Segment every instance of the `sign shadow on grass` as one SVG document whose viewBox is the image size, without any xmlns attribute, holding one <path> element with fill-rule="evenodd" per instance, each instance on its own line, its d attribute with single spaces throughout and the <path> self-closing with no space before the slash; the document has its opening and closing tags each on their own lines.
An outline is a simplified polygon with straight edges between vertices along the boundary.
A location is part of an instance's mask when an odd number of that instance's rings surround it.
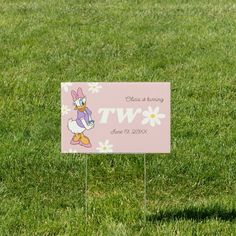
<svg viewBox="0 0 236 236">
<path fill-rule="evenodd" d="M 147 221 L 154 222 L 162 221 L 183 220 L 201 221 L 209 219 L 214 219 L 226 221 L 231 221 L 236 220 L 236 209 L 227 209 L 217 206 L 213 206 L 215 207 L 189 207 L 185 209 L 162 210 L 157 213 L 153 214 L 147 216 Z"/>
</svg>

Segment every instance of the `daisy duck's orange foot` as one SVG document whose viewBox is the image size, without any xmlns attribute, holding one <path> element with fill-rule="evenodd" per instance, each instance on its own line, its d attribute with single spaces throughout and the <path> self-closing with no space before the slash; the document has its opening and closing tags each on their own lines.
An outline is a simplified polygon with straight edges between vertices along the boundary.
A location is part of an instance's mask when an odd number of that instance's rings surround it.
<svg viewBox="0 0 236 236">
<path fill-rule="evenodd" d="M 80 144 L 81 134 L 75 134 L 72 139 L 70 143 L 73 145 Z"/>
<path fill-rule="evenodd" d="M 82 133 L 81 132 L 80 145 L 86 147 L 91 147 L 92 146 L 90 142 L 89 138 Z"/>
<path fill-rule="evenodd" d="M 76 142 L 78 142 L 81 138 L 81 134 L 75 134 L 73 137 L 73 141 Z"/>
<path fill-rule="evenodd" d="M 88 148 L 92 147 L 91 143 L 87 144 L 84 144 L 81 142 L 78 144 L 84 147 Z"/>
</svg>

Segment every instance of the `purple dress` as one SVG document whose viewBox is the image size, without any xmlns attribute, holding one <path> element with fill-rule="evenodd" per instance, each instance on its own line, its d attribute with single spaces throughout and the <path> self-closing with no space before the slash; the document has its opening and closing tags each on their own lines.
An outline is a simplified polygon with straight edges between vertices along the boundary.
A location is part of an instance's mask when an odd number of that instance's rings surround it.
<svg viewBox="0 0 236 236">
<path fill-rule="evenodd" d="M 84 128 L 85 128 L 85 127 L 81 121 L 81 118 L 83 118 L 88 125 L 89 121 L 89 116 L 91 117 L 92 112 L 86 107 L 85 111 L 84 112 L 78 111 L 77 112 L 77 117 L 76 122 L 79 127 Z"/>
</svg>

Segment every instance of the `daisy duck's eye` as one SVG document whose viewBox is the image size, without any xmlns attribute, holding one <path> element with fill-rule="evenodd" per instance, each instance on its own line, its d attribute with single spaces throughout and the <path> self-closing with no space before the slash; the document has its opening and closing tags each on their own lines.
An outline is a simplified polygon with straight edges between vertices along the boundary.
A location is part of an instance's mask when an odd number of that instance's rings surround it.
<svg viewBox="0 0 236 236">
<path fill-rule="evenodd" d="M 83 106 L 86 102 L 86 98 L 85 96 L 82 100 L 83 104 Z"/>
<path fill-rule="evenodd" d="M 82 106 L 83 104 L 83 100 L 79 100 L 79 105 Z"/>
<path fill-rule="evenodd" d="M 80 101 L 78 100 L 77 99 L 74 103 L 75 106 L 80 106 Z"/>
</svg>

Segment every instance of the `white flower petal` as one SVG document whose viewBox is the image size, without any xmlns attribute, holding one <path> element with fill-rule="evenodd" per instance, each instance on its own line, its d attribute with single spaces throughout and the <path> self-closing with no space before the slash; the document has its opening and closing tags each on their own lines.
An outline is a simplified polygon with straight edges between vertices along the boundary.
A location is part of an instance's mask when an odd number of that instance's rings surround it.
<svg viewBox="0 0 236 236">
<path fill-rule="evenodd" d="M 155 115 L 156 114 L 159 113 L 160 108 L 157 106 L 154 110 Z"/>
<path fill-rule="evenodd" d="M 143 117 L 144 116 L 148 117 L 150 114 L 150 112 L 148 111 L 144 111 L 143 113 Z"/>
<path fill-rule="evenodd" d="M 99 142 L 99 146 L 102 147 L 103 147 L 103 143 L 101 142 Z"/>
<path fill-rule="evenodd" d="M 155 120 L 157 125 L 160 125 L 161 123 L 162 122 L 158 119 Z"/>
<path fill-rule="evenodd" d="M 76 153 L 76 150 L 70 148 L 68 152 L 71 153 Z"/>
<path fill-rule="evenodd" d="M 107 138 L 104 143 L 100 142 L 99 141 L 99 146 L 95 149 L 97 150 L 101 153 L 104 153 L 113 152 L 112 147 L 114 146 L 111 144 L 109 144 L 109 140 Z"/>
<path fill-rule="evenodd" d="M 64 90 L 66 92 L 70 91 L 69 90 L 69 87 L 72 86 L 72 83 L 68 82 L 64 83 L 62 83 L 61 86 Z"/>
<path fill-rule="evenodd" d="M 148 123 L 150 119 L 147 117 L 142 120 L 142 124 L 144 124 L 144 125 Z"/>
<path fill-rule="evenodd" d="M 63 105 L 62 104 L 61 111 L 62 115 L 67 115 L 69 111 L 72 111 L 67 107 L 69 106 Z"/>
<path fill-rule="evenodd" d="M 98 93 L 99 91 L 102 87 L 102 86 L 98 84 L 100 83 L 95 82 L 91 83 L 88 83 L 89 88 L 88 91 L 91 91 L 93 93 Z"/>
<path fill-rule="evenodd" d="M 154 119 L 152 119 L 150 120 L 150 124 L 153 128 L 156 124 L 156 123 Z"/>
<path fill-rule="evenodd" d="M 166 117 L 165 114 L 157 114 L 157 118 L 160 118 L 161 119 Z"/>
<path fill-rule="evenodd" d="M 96 148 L 100 153 L 103 149 L 101 147 L 98 147 Z"/>
<path fill-rule="evenodd" d="M 153 113 L 153 110 L 151 106 L 149 106 L 148 109 L 149 113 Z"/>
</svg>

